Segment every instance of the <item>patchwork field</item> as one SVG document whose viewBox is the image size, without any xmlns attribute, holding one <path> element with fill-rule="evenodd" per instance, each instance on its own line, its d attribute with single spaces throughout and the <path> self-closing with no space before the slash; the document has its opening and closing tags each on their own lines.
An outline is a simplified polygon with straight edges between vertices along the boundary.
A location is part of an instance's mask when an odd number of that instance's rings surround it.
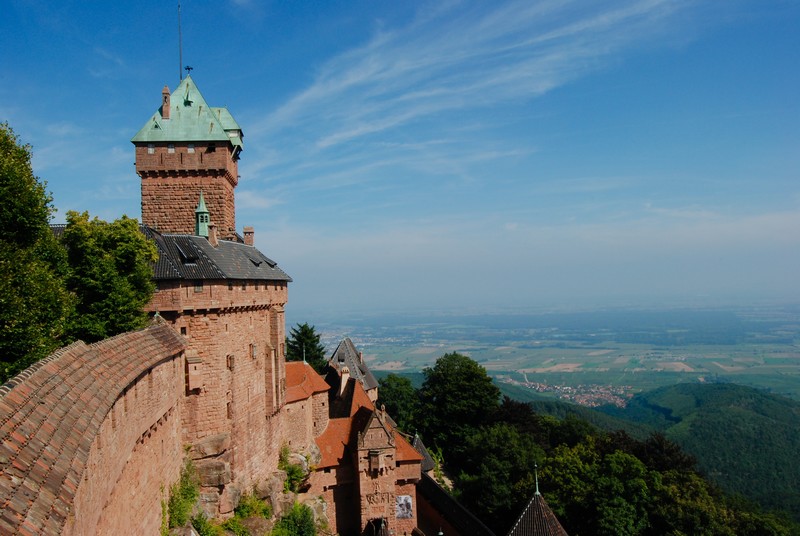
<svg viewBox="0 0 800 536">
<path fill-rule="evenodd" d="M 351 338 L 375 373 L 418 372 L 431 365 L 444 353 L 456 351 L 471 356 L 499 381 L 524 386 L 545 395 L 563 397 L 564 388 L 595 391 L 599 388 L 623 392 L 623 397 L 645 389 L 682 382 L 736 382 L 767 389 L 800 399 L 800 307 L 777 307 L 771 310 L 602 311 L 565 314 L 440 315 L 423 317 L 413 315 L 375 316 L 315 323 L 330 352 L 345 335 Z"/>
</svg>

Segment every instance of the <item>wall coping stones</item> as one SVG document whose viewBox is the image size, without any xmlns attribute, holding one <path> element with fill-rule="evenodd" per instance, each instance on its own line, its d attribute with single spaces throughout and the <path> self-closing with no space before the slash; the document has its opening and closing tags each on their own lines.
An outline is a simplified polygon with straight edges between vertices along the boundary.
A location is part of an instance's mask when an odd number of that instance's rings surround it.
<svg viewBox="0 0 800 536">
<path fill-rule="evenodd" d="M 0 513 L 0 534 L 56 534 L 61 532 L 71 512 L 79 484 L 82 480 L 91 447 L 113 405 L 131 384 L 153 367 L 182 353 L 185 349 L 185 340 L 162 320 L 142 330 L 123 334 L 91 345 L 78 341 L 57 351 L 33 365 L 0 387 Z"/>
</svg>

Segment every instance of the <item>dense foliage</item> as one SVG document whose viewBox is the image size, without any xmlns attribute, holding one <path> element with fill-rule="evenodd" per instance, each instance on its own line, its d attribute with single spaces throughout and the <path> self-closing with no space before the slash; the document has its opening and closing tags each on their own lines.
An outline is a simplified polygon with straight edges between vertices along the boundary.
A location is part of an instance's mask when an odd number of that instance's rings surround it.
<svg viewBox="0 0 800 536">
<path fill-rule="evenodd" d="M 155 245 L 140 232 L 138 222 L 125 216 L 111 223 L 105 222 L 96 218 L 90 220 L 89 214 L 70 211 L 67 215 L 67 226 L 64 232 L 63 241 L 68 251 L 69 268 L 68 287 L 77 296 L 77 304 L 69 325 L 69 331 L 72 338 L 93 342 L 121 333 L 145 327 L 148 317 L 143 309 L 152 296 L 154 288 L 152 264 L 158 259 Z"/>
<path fill-rule="evenodd" d="M 425 380 L 419 391 L 420 422 L 419 429 L 430 444 L 448 451 L 450 462 L 459 465 L 468 439 L 474 434 L 476 428 L 488 423 L 499 405 L 500 392 L 482 367 L 469 357 L 456 353 L 448 353 L 439 358 L 433 367 L 424 369 Z"/>
<path fill-rule="evenodd" d="M 325 348 L 320 341 L 320 335 L 316 333 L 314 326 L 307 323 L 299 324 L 295 327 L 291 328 L 290 334 L 286 339 L 286 361 L 305 361 L 313 367 L 319 374 L 324 374 L 327 365 L 327 361 L 325 357 Z"/>
<path fill-rule="evenodd" d="M 0 125 L 0 240 L 0 384 L 62 345 L 74 299 L 65 286 L 66 256 L 49 229 L 49 219 L 54 211 L 51 197 L 46 191 L 46 186 L 32 174 L 30 146 L 21 144 L 11 128 L 4 123 Z"/>
<path fill-rule="evenodd" d="M 758 535 L 779 535 L 800 534 L 800 528 L 783 517 L 764 512 L 743 499 L 727 496 L 700 475 L 694 459 L 662 434 L 654 434 L 644 439 L 635 439 L 625 432 L 604 432 L 572 414 L 561 418 L 536 413 L 530 404 L 515 401 L 506 397 L 499 402 L 484 369 L 464 356 L 448 353 L 426 372 L 425 382 L 416 394 L 423 410 L 416 414 L 413 425 L 423 431 L 425 441 L 442 449 L 447 468 L 453 479 L 455 494 L 464 505 L 498 534 L 505 534 L 536 490 L 536 464 L 539 468 L 539 489 L 570 535 L 681 535 L 685 534 Z M 391 392 L 378 394 L 393 405 Z M 474 394 L 484 403 L 482 409 L 475 406 Z M 399 391 L 405 399 L 409 395 L 405 388 Z"/>
<path fill-rule="evenodd" d="M 8 124 L 0 124 L 0 227 L 3 231 L 0 235 L 0 383 L 5 381 L 58 348 L 76 339 L 92 342 L 123 332 L 143 327 L 147 317 L 142 310 L 153 294 L 152 265 L 156 258 L 155 246 L 143 236 L 135 220 L 124 217 L 112 223 L 89 219 L 88 214 L 69 213 L 63 244 L 57 240 L 48 222 L 55 210 L 44 183 L 32 174 L 30 146 L 22 145 Z"/>
<path fill-rule="evenodd" d="M 384 405 L 386 410 L 392 417 L 401 429 L 410 431 L 414 431 L 415 418 L 419 410 L 419 402 L 416 391 L 411 382 L 408 378 L 394 374 L 390 374 L 387 376 L 379 379 L 378 398 L 378 407 Z"/>
</svg>

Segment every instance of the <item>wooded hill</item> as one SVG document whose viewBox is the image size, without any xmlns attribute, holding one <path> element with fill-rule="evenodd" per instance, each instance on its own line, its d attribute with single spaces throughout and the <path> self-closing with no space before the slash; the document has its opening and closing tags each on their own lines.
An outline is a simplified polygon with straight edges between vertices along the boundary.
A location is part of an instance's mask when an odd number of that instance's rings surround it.
<svg viewBox="0 0 800 536">
<path fill-rule="evenodd" d="M 634 396 L 626 408 L 606 407 L 600 409 L 606 414 L 649 426 L 659 431 L 696 458 L 700 469 L 712 480 L 728 493 L 741 494 L 767 508 L 778 508 L 789 512 L 796 520 L 800 520 L 800 467 L 797 463 L 797 456 L 800 452 L 800 402 L 741 385 L 727 384 L 677 384 Z"/>
</svg>

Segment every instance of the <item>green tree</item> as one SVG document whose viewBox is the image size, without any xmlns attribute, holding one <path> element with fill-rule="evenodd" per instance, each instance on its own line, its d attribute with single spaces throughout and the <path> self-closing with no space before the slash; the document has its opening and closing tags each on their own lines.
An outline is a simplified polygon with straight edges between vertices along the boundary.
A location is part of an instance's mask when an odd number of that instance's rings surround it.
<svg viewBox="0 0 800 536">
<path fill-rule="evenodd" d="M 152 297 L 155 287 L 153 280 L 153 264 L 157 259 L 157 248 L 140 231 L 137 220 L 124 216 L 110 223 L 95 218 L 90 220 L 88 213 L 70 211 L 67 215 L 68 223 L 62 239 L 67 248 L 69 264 L 68 286 L 77 296 L 76 310 L 70 321 L 69 332 L 72 337 L 92 342 L 124 332 L 142 328 L 146 325 L 148 316 L 143 309 Z"/>
<path fill-rule="evenodd" d="M 21 144 L 7 122 L 0 126 L 0 227 L 3 231 L 0 235 L 0 384 L 63 344 L 67 321 L 74 305 L 74 297 L 67 291 L 64 279 L 67 258 L 49 228 L 49 220 L 54 211 L 51 197 L 46 190 L 46 184 L 34 176 L 31 165 L 31 146 Z"/>
<path fill-rule="evenodd" d="M 515 427 L 506 423 L 497 423 L 480 429 L 467 440 L 462 470 L 455 482 L 462 503 L 498 534 L 507 534 L 511 523 L 517 518 L 535 490 L 535 467 L 538 460 L 544 458 L 544 452 L 534 442 L 531 436 L 519 433 Z"/>
<path fill-rule="evenodd" d="M 299 324 L 290 330 L 290 334 L 286 339 L 286 357 L 287 361 L 302 361 L 304 358 L 318 373 L 323 374 L 327 367 L 327 361 L 325 357 L 325 347 L 321 344 L 319 334 L 316 333 L 315 328 L 307 323 Z"/>
<path fill-rule="evenodd" d="M 419 400 L 417 392 L 408 378 L 393 373 L 379 380 L 378 399 L 378 405 L 384 405 L 387 411 L 395 421 L 400 429 L 408 433 L 416 431 L 414 420 L 418 410 Z"/>
<path fill-rule="evenodd" d="M 445 450 L 448 461 L 459 468 L 466 443 L 481 425 L 487 424 L 499 407 L 500 391 L 487 374 L 484 368 L 472 359 L 459 353 L 448 353 L 439 358 L 433 367 L 424 369 L 425 379 L 419 392 L 421 423 L 424 439 Z"/>
</svg>

